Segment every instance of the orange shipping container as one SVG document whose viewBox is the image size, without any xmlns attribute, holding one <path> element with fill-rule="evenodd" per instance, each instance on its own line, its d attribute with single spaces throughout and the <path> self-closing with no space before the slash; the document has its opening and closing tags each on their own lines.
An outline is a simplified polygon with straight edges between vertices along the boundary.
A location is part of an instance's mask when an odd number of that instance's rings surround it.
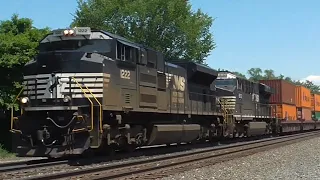
<svg viewBox="0 0 320 180">
<path fill-rule="evenodd" d="M 312 111 L 315 111 L 315 98 L 314 100 L 315 97 L 314 96 L 316 95 L 312 94 L 311 95 L 311 107 Z"/>
<path fill-rule="evenodd" d="M 273 109 L 274 109 L 276 113 L 276 117 L 279 119 L 288 120 L 297 120 L 297 110 L 296 106 L 292 105 L 284 104 L 275 104 L 277 105 L 273 105 Z"/>
<path fill-rule="evenodd" d="M 306 120 L 304 121 L 312 120 L 312 115 L 311 108 L 297 108 L 297 119 L 300 120 Z"/>
<path fill-rule="evenodd" d="M 307 88 L 303 86 L 296 86 L 296 99 L 295 97 L 296 101 L 296 106 L 298 107 L 302 107 L 311 108 L 311 93 L 310 89 Z"/>
<path fill-rule="evenodd" d="M 318 94 L 313 94 L 312 97 L 311 106 L 313 111 L 320 111 L 320 95 Z"/>
</svg>

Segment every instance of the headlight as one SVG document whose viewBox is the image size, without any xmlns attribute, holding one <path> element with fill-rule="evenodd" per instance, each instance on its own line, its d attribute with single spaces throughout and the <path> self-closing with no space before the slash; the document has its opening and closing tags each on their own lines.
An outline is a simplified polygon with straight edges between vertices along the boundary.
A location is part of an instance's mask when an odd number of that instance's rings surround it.
<svg viewBox="0 0 320 180">
<path fill-rule="evenodd" d="M 24 97 L 20 99 L 20 101 L 23 105 L 24 104 L 28 103 L 29 99 L 28 97 Z"/>
<path fill-rule="evenodd" d="M 71 101 L 71 97 L 67 95 L 63 98 L 63 102 L 66 103 L 67 103 Z"/>
<path fill-rule="evenodd" d="M 70 29 L 72 30 L 69 30 L 69 35 L 73 35 L 74 34 L 74 30 Z"/>
<path fill-rule="evenodd" d="M 64 30 L 64 35 L 68 35 L 69 31 L 68 30 Z"/>
</svg>

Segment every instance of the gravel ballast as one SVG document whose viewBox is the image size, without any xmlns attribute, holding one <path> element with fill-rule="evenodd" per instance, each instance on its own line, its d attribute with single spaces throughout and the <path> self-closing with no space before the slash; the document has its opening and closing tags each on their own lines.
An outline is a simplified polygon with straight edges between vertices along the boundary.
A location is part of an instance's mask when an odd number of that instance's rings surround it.
<svg viewBox="0 0 320 180">
<path fill-rule="evenodd" d="M 207 179 L 228 180 L 232 179 L 243 180 L 255 179 L 259 180 L 270 179 L 294 180 L 299 179 L 299 180 L 304 179 L 313 180 L 320 179 L 320 138 L 313 138 L 313 139 L 301 142 L 275 149 L 240 158 L 193 170 L 163 178 L 162 180 L 171 180 L 184 179 L 188 180 L 199 179 Z"/>
</svg>

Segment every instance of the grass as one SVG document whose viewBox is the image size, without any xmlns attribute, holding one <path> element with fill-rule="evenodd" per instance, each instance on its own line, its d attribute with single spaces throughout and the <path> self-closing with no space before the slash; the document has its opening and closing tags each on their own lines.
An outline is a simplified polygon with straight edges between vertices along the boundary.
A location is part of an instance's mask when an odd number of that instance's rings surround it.
<svg viewBox="0 0 320 180">
<path fill-rule="evenodd" d="M 14 158 L 15 156 L 15 154 L 13 153 L 11 153 L 4 148 L 2 144 L 0 144 L 0 159 L 10 158 Z"/>
</svg>

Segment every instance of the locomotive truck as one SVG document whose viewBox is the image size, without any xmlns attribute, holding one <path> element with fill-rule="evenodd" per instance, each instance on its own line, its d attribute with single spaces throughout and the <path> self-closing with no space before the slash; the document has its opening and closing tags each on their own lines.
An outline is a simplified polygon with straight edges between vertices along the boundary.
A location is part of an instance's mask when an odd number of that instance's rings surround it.
<svg viewBox="0 0 320 180">
<path fill-rule="evenodd" d="M 18 156 L 29 156 L 58 157 L 70 155 L 81 155 L 88 151 L 107 152 L 118 150 L 131 151 L 138 147 L 149 145 L 181 143 L 191 143 L 201 141 L 214 141 L 220 138 L 242 137 L 266 134 L 276 134 L 280 132 L 282 127 L 279 122 L 272 114 L 272 110 L 268 100 L 273 90 L 264 84 L 252 82 L 238 77 L 229 72 L 219 72 L 206 66 L 198 64 L 188 60 L 165 61 L 163 54 L 149 47 L 135 43 L 117 35 L 101 30 L 95 30 L 88 27 L 77 27 L 75 28 L 54 30 L 40 41 L 39 52 L 36 57 L 24 66 L 24 86 L 17 98 L 21 107 L 21 113 L 15 116 L 12 110 L 11 130 L 18 138 L 16 149 Z"/>
</svg>

